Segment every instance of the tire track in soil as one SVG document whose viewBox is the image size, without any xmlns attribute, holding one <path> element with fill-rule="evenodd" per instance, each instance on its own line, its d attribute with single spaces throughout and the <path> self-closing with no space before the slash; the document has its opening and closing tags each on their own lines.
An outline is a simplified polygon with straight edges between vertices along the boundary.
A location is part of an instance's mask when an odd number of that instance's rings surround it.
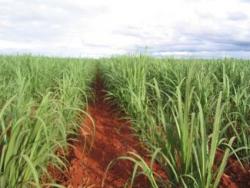
<svg viewBox="0 0 250 188">
<path fill-rule="evenodd" d="M 94 88 L 96 97 L 94 102 L 88 105 L 87 111 L 93 119 L 95 123 L 95 134 L 93 146 L 89 152 L 86 152 L 86 147 L 90 145 L 91 136 L 89 127 L 93 125 L 89 118 L 85 118 L 84 122 L 80 129 L 80 134 L 77 141 L 73 142 L 73 147 L 70 148 L 67 158 L 69 162 L 68 170 L 62 174 L 58 175 L 58 172 L 53 172 L 52 177 L 56 179 L 57 182 L 67 187 L 74 188 L 88 187 L 95 188 L 101 188 L 101 184 L 107 167 L 110 162 L 120 156 L 125 155 L 129 152 L 134 152 L 145 157 L 143 157 L 148 164 L 150 162 L 150 158 L 146 157 L 146 151 L 138 140 L 133 134 L 130 122 L 121 118 L 122 114 L 119 108 L 113 106 L 109 103 L 105 101 L 105 94 L 104 85 L 100 78 L 97 76 Z M 128 161 L 118 161 L 108 172 L 106 178 L 104 188 L 119 188 L 123 187 L 131 176 L 134 165 Z M 137 177 L 133 187 L 144 188 L 151 187 L 147 179 L 142 175 Z M 153 169 L 160 174 L 164 174 L 159 165 L 155 163 Z M 54 169 L 48 171 L 52 172 Z"/>
</svg>

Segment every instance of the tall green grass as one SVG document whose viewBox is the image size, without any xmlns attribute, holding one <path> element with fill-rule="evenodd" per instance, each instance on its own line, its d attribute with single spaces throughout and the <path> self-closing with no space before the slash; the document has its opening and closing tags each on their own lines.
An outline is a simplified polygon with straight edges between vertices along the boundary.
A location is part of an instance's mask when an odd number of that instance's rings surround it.
<svg viewBox="0 0 250 188">
<path fill-rule="evenodd" d="M 0 56 L 0 63 L 0 166 L 0 187 L 41 187 L 45 184 L 40 177 L 47 174 L 47 167 L 50 162 L 59 168 L 65 168 L 64 159 L 54 154 L 58 148 L 66 149 L 68 135 L 75 135 L 81 120 L 80 115 L 86 105 L 91 94 L 89 86 L 95 75 L 96 61 L 108 90 L 107 98 L 115 101 L 131 119 L 135 132 L 148 149 L 152 155 L 152 160 L 149 166 L 139 154 L 131 153 L 127 156 L 122 156 L 117 160 L 130 160 L 135 163 L 135 168 L 131 176 L 131 186 L 138 174 L 143 173 L 149 178 L 152 187 L 218 187 L 229 157 L 234 154 L 243 164 L 250 162 L 250 141 L 249 137 L 250 129 L 250 62 L 246 60 L 225 59 L 221 60 L 191 60 L 158 59 L 145 56 L 123 57 L 96 60 L 80 59 L 67 59 L 25 56 Z M 156 160 L 168 176 L 168 180 L 161 179 L 157 172 L 153 172 L 152 165 Z M 223 151 L 222 159 L 218 161 L 216 154 L 218 149 Z M 61 187 L 50 179 L 51 186 Z"/>
<path fill-rule="evenodd" d="M 244 162 L 249 162 L 249 138 L 248 136 L 250 128 L 250 62 L 248 61 L 230 59 L 218 60 L 191 60 L 157 59 L 145 56 L 131 57 L 124 56 L 119 58 L 107 59 L 102 59 L 102 65 L 103 77 L 106 81 L 108 92 L 107 98 L 113 98 L 131 118 L 133 122 L 133 126 L 140 139 L 145 143 L 151 152 L 157 151 L 152 160 L 158 161 L 166 172 L 169 178 L 168 182 L 163 182 L 155 176 L 157 184 L 153 183 L 152 187 L 164 186 L 173 187 L 218 187 L 222 175 L 225 169 L 227 161 L 230 155 L 234 154 Z M 223 148 L 223 157 L 220 162 L 216 161 L 216 151 Z M 137 170 L 141 160 L 134 156 L 133 161 L 137 161 L 136 165 Z M 140 168 L 146 175 L 148 174 L 148 170 L 145 166 Z M 152 176 L 149 176 L 150 182 L 152 182 Z"/>
<path fill-rule="evenodd" d="M 54 153 L 60 148 L 66 149 L 67 143 L 68 135 L 74 135 L 81 119 L 79 115 L 87 103 L 88 97 L 90 94 L 89 85 L 95 75 L 95 67 L 94 62 L 90 60 L 49 58 L 42 57 L 20 56 L 0 56 L 0 63 L 0 141 L 0 187 L 42 187 L 44 183 L 41 178 L 44 175 L 48 177 L 47 170 L 48 163 L 63 169 L 65 165 L 63 160 Z M 50 178 L 51 186 L 58 186 Z"/>
</svg>

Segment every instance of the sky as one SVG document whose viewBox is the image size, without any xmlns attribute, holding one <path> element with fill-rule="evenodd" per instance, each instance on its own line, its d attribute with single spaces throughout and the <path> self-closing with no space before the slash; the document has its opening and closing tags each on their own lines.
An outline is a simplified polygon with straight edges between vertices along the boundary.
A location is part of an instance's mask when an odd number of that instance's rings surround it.
<svg viewBox="0 0 250 188">
<path fill-rule="evenodd" d="M 0 54 L 16 54 L 29 53 L 39 55 L 81 57 L 99 57 L 115 55 L 145 53 L 156 56 L 177 56 L 200 57 L 227 57 L 250 58 L 250 0 L 8 0 L 0 0 Z"/>
</svg>

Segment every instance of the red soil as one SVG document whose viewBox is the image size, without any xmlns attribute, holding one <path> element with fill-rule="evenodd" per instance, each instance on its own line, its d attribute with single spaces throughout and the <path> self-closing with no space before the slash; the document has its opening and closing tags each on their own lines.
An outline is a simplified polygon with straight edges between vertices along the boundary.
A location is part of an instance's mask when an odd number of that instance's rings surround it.
<svg viewBox="0 0 250 188">
<path fill-rule="evenodd" d="M 133 152 L 143 156 L 144 160 L 149 164 L 150 160 L 145 149 L 133 133 L 131 129 L 131 123 L 127 120 L 121 119 L 122 114 L 119 108 L 113 106 L 104 100 L 105 94 L 103 83 L 98 78 L 95 87 L 96 100 L 88 106 L 87 112 L 93 119 L 95 123 L 95 130 L 90 118 L 86 117 L 81 127 L 79 136 L 72 144 L 66 157 L 69 163 L 68 169 L 62 172 L 52 166 L 48 166 L 48 170 L 52 177 L 58 183 L 67 187 L 72 188 L 90 187 L 93 188 L 101 188 L 102 182 L 105 175 L 106 169 L 110 162 L 120 156 L 127 155 L 128 152 Z M 236 159 L 230 158 L 220 182 L 220 188 L 246 188 L 250 187 L 250 166 L 243 168 Z M 104 188 L 121 188 L 126 184 L 131 176 L 133 169 L 133 164 L 128 161 L 118 161 L 107 173 Z M 147 188 L 151 187 L 146 177 L 142 176 L 137 177 L 133 187 L 143 188 Z M 153 170 L 167 181 L 167 176 L 158 164 L 154 163 Z M 217 163 L 221 162 L 223 155 L 223 151 L 217 149 L 216 158 Z M 94 131 L 95 133 L 93 138 Z"/>
<path fill-rule="evenodd" d="M 248 165 L 241 166 L 241 165 L 237 160 L 232 157 L 228 160 L 227 165 L 224 173 L 222 176 L 220 184 L 220 188 L 249 188 L 250 186 L 250 166 Z M 222 159 L 224 154 L 222 150 L 217 150 L 216 157 L 216 161 L 220 162 Z"/>
<path fill-rule="evenodd" d="M 104 99 L 105 93 L 103 85 L 98 79 L 95 86 L 96 98 L 95 102 L 89 105 L 87 111 L 93 119 L 95 123 L 95 135 L 93 139 L 93 126 L 91 120 L 86 117 L 80 130 L 80 134 L 78 139 L 74 141 L 67 157 L 69 164 L 68 170 L 63 173 L 58 173 L 58 171 L 51 167 L 49 169 L 51 175 L 59 183 L 68 187 L 74 188 L 87 187 L 100 188 L 108 165 L 111 161 L 122 155 L 127 155 L 127 152 L 133 152 L 143 156 L 149 164 L 150 160 L 146 155 L 146 151 L 135 136 L 131 130 L 131 126 L 128 120 L 121 119 L 121 112 L 115 107 L 108 103 Z M 116 188 L 123 187 L 128 181 L 131 176 L 134 166 L 131 162 L 122 160 L 124 161 L 117 161 L 113 167 L 107 172 L 104 187 L 107 188 Z M 137 177 L 133 187 L 144 188 L 151 187 L 146 177 L 141 175 Z M 159 165 L 155 164 L 153 168 L 161 174 L 164 172 L 158 169 L 160 169 Z M 91 148 L 92 141 L 94 141 L 92 146 Z"/>
</svg>

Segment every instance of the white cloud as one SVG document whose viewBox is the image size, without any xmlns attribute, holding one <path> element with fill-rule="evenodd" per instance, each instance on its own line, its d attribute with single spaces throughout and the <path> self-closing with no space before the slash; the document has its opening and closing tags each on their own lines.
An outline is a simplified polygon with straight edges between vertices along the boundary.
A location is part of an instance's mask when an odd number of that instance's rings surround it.
<svg viewBox="0 0 250 188">
<path fill-rule="evenodd" d="M 209 56 L 225 55 L 240 56 L 240 54 L 250 54 L 250 2 L 239 0 L 129 0 L 124 1 L 118 0 L 77 0 L 73 1 L 67 0 L 0 0 L 0 52 L 28 52 L 49 55 L 86 56 L 101 56 L 106 55 L 119 54 L 142 51 L 146 47 L 150 53 L 159 55 L 160 54 L 206 54 Z"/>
</svg>

